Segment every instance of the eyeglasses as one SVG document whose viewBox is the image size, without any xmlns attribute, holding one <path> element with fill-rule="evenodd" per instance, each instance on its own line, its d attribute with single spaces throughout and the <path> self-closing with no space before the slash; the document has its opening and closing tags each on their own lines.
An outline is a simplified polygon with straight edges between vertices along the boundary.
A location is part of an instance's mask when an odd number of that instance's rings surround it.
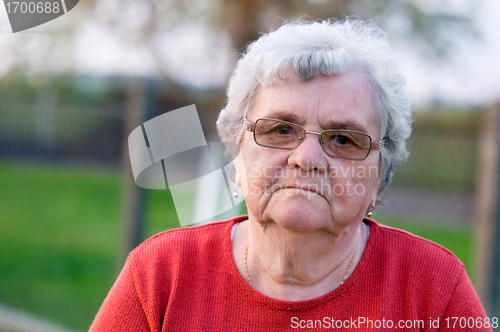
<svg viewBox="0 0 500 332">
<path fill-rule="evenodd" d="M 331 157 L 350 160 L 363 160 L 367 158 L 371 150 L 380 150 L 384 145 L 384 140 L 377 142 L 372 142 L 372 138 L 366 133 L 351 130 L 335 129 L 325 130 L 320 133 L 307 131 L 302 126 L 289 122 L 280 120 L 264 118 L 259 118 L 253 124 L 245 118 L 246 131 L 253 132 L 254 139 L 256 144 L 265 147 L 277 149 L 292 150 L 298 147 L 304 140 L 307 134 L 311 134 L 318 135 L 321 146 L 326 154 Z"/>
</svg>

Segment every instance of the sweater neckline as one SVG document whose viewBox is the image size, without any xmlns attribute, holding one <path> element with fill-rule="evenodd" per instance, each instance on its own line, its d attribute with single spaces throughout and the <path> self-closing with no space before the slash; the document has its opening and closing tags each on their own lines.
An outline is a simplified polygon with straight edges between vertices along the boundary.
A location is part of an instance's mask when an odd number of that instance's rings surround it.
<svg viewBox="0 0 500 332">
<path fill-rule="evenodd" d="M 307 300 L 293 301 L 286 301 L 273 298 L 261 293 L 253 288 L 238 271 L 232 252 L 231 230 L 235 224 L 249 219 L 247 215 L 232 218 L 225 229 L 223 242 L 225 259 L 230 263 L 230 271 L 236 284 L 243 296 L 248 300 L 254 301 L 271 307 L 275 309 L 290 310 L 297 310 L 306 309 L 321 305 L 345 294 L 353 285 L 362 281 L 364 274 L 368 273 L 368 264 L 371 259 L 375 239 L 379 229 L 378 224 L 372 219 L 365 218 L 363 221 L 370 227 L 370 233 L 364 250 L 360 260 L 356 267 L 344 284 L 338 287 L 332 291 L 319 297 Z"/>
</svg>

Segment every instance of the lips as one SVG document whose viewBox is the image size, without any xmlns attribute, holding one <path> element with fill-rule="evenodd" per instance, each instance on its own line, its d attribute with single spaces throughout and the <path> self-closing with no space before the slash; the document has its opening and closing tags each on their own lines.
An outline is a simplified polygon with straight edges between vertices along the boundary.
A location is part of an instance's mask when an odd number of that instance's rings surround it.
<svg viewBox="0 0 500 332">
<path fill-rule="evenodd" d="M 290 184 L 282 186 L 282 185 L 277 184 L 275 187 L 277 189 L 273 190 L 273 193 L 279 190 L 284 189 L 293 189 L 302 190 L 316 194 L 326 199 L 325 197 L 320 190 L 321 186 L 316 184 L 304 184 L 300 185 Z"/>
</svg>

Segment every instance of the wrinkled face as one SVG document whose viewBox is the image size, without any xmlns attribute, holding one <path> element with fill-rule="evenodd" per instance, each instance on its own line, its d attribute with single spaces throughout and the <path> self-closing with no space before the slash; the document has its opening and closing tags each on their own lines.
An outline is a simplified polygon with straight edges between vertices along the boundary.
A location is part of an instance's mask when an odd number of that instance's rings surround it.
<svg viewBox="0 0 500 332">
<path fill-rule="evenodd" d="M 320 230 L 337 233 L 349 226 L 360 222 L 371 204 L 375 204 L 379 178 L 380 150 L 372 150 L 365 160 L 355 161 L 329 157 L 324 153 L 317 135 L 309 134 L 295 150 L 273 149 L 257 145 L 251 132 L 245 131 L 240 147 L 242 153 L 235 159 L 237 185 L 241 185 L 244 192 L 250 218 L 262 224 L 274 222 L 292 231 L 305 232 Z M 327 129 L 346 129 L 368 133 L 376 143 L 380 140 L 379 133 L 380 123 L 373 92 L 363 73 L 351 69 L 343 74 L 326 76 L 320 75 L 307 81 L 295 80 L 261 88 L 247 118 L 252 124 L 261 117 L 283 120 L 297 124 L 312 132 L 320 132 Z"/>
</svg>

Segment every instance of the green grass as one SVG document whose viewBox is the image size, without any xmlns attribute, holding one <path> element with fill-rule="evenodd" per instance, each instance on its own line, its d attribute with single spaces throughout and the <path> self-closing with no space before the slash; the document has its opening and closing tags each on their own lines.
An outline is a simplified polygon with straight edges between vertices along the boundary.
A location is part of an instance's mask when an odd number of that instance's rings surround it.
<svg viewBox="0 0 500 332">
<path fill-rule="evenodd" d="M 122 232 L 121 172 L 37 164 L 9 163 L 2 162 L 0 169 L 0 302 L 41 315 L 77 329 L 87 330 L 99 307 L 116 277 L 119 269 L 119 254 Z M 146 237 L 169 228 L 180 227 L 168 191 L 147 191 L 146 219 L 150 222 L 144 231 Z"/>
<path fill-rule="evenodd" d="M 122 229 L 121 222 L 121 172 L 50 165 L 1 162 L 0 167 L 0 302 L 40 315 L 77 329 L 87 330 L 116 277 Z M 472 247 L 472 232 L 466 227 L 426 225 L 410 220 L 397 224 L 394 220 L 378 219 L 379 222 L 399 227 L 432 240 L 450 249 L 470 268 Z M 147 226 L 144 232 L 146 237 L 163 230 L 179 226 L 169 191 L 146 191 L 146 214 Z"/>
<path fill-rule="evenodd" d="M 148 190 L 145 194 L 146 207 L 145 218 L 147 221 L 146 229 L 144 230 L 145 234 L 145 239 L 153 235 L 168 229 L 179 228 L 180 224 L 178 220 L 173 201 L 169 190 Z"/>
<path fill-rule="evenodd" d="M 119 174 L 111 172 L 78 170 L 51 166 L 15 164 L 0 164 L 0 171 L 0 283 L 0 301 L 61 322 L 70 326 L 82 329 L 87 329 L 92 318 L 115 276 L 116 256 L 119 242 L 120 196 Z"/>
</svg>

